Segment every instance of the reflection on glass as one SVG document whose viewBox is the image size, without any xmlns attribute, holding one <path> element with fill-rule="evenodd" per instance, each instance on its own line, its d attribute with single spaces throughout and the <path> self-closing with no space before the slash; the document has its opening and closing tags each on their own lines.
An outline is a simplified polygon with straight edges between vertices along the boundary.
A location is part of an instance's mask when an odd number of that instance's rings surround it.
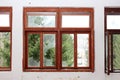
<svg viewBox="0 0 120 80">
<path fill-rule="evenodd" d="M 120 29 L 120 15 L 107 15 L 107 29 Z"/>
<path fill-rule="evenodd" d="M 43 65 L 46 66 L 55 66 L 55 48 L 56 50 L 55 46 L 56 42 L 55 41 L 55 34 L 43 34 L 43 51 L 44 57 L 44 61 Z"/>
<path fill-rule="evenodd" d="M 113 49 L 113 69 L 120 69 L 120 34 L 114 34 L 113 37 L 113 47 L 112 45 Z"/>
<path fill-rule="evenodd" d="M 88 29 L 89 25 L 89 15 L 63 15 L 62 18 L 62 27 L 66 27 L 64 28 L 69 27 L 76 27 L 77 28 L 82 27 L 86 28 L 87 27 Z"/>
<path fill-rule="evenodd" d="M 10 67 L 10 32 L 0 32 L 0 67 Z"/>
<path fill-rule="evenodd" d="M 28 19 L 28 27 L 55 27 L 55 16 L 51 16 L 53 15 L 49 16 L 31 16 L 33 15 L 30 16 L 29 14 Z"/>
<path fill-rule="evenodd" d="M 39 67 L 40 65 L 40 34 L 34 34 L 30 33 L 32 34 L 28 34 L 28 66 L 31 67 Z"/>
<path fill-rule="evenodd" d="M 80 67 L 88 67 L 89 65 L 89 35 L 87 34 L 77 34 L 77 66 Z"/>
<path fill-rule="evenodd" d="M 62 34 L 62 67 L 73 67 L 74 65 L 74 34 Z"/>
<path fill-rule="evenodd" d="M 9 19 L 9 14 L 1 14 L 0 12 L 0 26 L 5 27 L 9 27 L 10 20 Z"/>
</svg>

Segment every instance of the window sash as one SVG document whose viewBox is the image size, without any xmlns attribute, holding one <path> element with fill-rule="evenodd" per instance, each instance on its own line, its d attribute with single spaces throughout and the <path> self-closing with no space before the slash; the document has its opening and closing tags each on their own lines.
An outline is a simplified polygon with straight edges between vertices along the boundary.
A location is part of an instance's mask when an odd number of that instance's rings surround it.
<svg viewBox="0 0 120 80">
<path fill-rule="evenodd" d="M 54 34 L 55 36 L 54 35 L 55 39 L 55 58 L 54 58 L 56 61 L 57 58 L 56 59 L 57 53 L 56 51 L 57 45 L 56 41 L 57 42 L 56 40 L 57 34 L 56 32 L 26 32 L 26 41 L 25 41 L 27 45 L 26 48 L 27 46 L 26 52 L 27 52 L 26 56 L 27 54 L 26 59 L 28 59 L 28 54 L 29 54 L 28 51 L 29 53 L 28 48 L 28 35 L 31 34 L 39 34 L 40 38 L 40 43 L 39 44 L 40 48 L 39 46 L 40 50 L 39 55 L 40 60 L 39 58 L 40 63 L 39 61 L 39 66 L 28 66 L 28 60 L 27 60 L 26 64 L 27 63 L 26 65 L 28 69 L 33 69 L 31 68 L 36 69 L 50 69 L 48 68 L 52 69 L 53 67 L 53 69 L 57 67 L 56 66 L 57 62 L 55 62 L 55 65 L 53 66 L 44 66 L 44 44 L 43 46 L 44 41 L 43 43 L 44 38 L 44 34 Z"/>
<path fill-rule="evenodd" d="M 27 12 L 27 16 L 26 14 L 27 18 L 27 27 L 30 28 L 56 28 L 56 12 Z M 50 19 L 48 21 L 45 19 Z M 40 19 L 41 19 L 41 20 L 40 21 Z M 37 20 L 39 21 L 36 21 Z M 51 23 L 51 21 L 52 21 L 52 22 Z M 47 23 L 47 24 L 46 25 L 46 23 Z"/>
</svg>

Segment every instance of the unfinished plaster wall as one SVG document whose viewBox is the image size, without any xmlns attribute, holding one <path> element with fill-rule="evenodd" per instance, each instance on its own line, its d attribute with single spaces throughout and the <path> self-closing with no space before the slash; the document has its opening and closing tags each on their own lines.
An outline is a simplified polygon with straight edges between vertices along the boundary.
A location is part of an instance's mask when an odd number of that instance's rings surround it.
<svg viewBox="0 0 120 80">
<path fill-rule="evenodd" d="M 107 76 L 104 72 L 104 7 L 107 6 L 119 6 L 120 4 L 120 0 L 0 0 L 0 6 L 11 6 L 13 9 L 13 18 L 12 41 L 12 71 L 0 71 L 0 80 L 119 80 L 120 78 L 119 74 L 112 74 L 109 76 Z M 27 6 L 34 7 L 90 7 L 94 8 L 94 18 L 95 36 L 95 71 L 94 73 L 88 72 L 23 72 L 22 69 L 22 65 L 23 47 L 23 7 L 29 7 Z"/>
</svg>

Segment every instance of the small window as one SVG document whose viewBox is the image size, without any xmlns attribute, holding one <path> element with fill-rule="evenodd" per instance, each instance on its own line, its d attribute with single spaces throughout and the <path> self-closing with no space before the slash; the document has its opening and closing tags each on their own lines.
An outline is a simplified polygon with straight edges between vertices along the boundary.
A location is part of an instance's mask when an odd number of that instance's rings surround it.
<svg viewBox="0 0 120 80">
<path fill-rule="evenodd" d="M 94 31 L 93 20 L 94 22 L 93 15 L 94 17 L 93 12 L 94 12 L 92 8 L 82 8 L 84 9 L 78 8 L 24 8 L 24 44 L 23 69 L 25 71 L 29 71 L 52 72 L 76 72 L 80 71 L 89 72 L 93 72 L 94 70 Z"/>
<path fill-rule="evenodd" d="M 28 67 L 39 67 L 40 65 L 40 56 L 39 58 L 40 54 L 40 34 L 38 33 L 31 33 L 27 35 L 28 39 Z M 36 55 L 33 55 L 34 54 Z"/>
<path fill-rule="evenodd" d="M 89 48 L 89 34 L 77 34 L 77 62 L 78 60 L 77 65 L 79 67 L 88 67 L 89 65 L 89 51 L 90 53 Z"/>
<path fill-rule="evenodd" d="M 120 29 L 120 24 L 119 19 L 120 21 L 120 15 L 107 15 L 107 29 Z"/>
<path fill-rule="evenodd" d="M 74 34 L 70 34 L 67 33 L 63 34 L 62 35 L 62 67 L 74 67 Z"/>
<path fill-rule="evenodd" d="M 119 52 L 120 48 L 120 45 L 119 47 L 120 43 L 120 21 L 119 23 L 120 19 L 120 8 L 105 8 L 105 72 L 109 75 L 111 73 L 120 73 L 120 67 L 119 63 L 120 65 L 120 60 L 119 55 L 120 57 L 120 50 Z"/>
<path fill-rule="evenodd" d="M 12 29 L 11 31 L 12 25 L 12 8 L 10 7 L 0 7 L 0 71 L 7 71 L 11 70 L 11 51 L 12 47 L 11 49 L 12 43 L 11 45 L 12 40 L 11 42 L 12 38 L 11 37 L 12 33 Z"/>
<path fill-rule="evenodd" d="M 46 67 L 50 66 L 54 67 L 56 64 L 56 56 L 55 58 L 56 54 L 56 34 L 50 34 L 52 33 L 48 34 L 43 34 L 43 56 L 44 54 L 43 62 L 44 64 L 42 65 Z"/>
<path fill-rule="evenodd" d="M 78 13 L 74 14 L 69 14 L 71 13 L 65 14 L 63 12 L 62 19 L 62 27 L 65 28 L 73 28 L 71 27 L 80 28 L 88 28 L 89 26 L 89 20 L 90 22 L 89 18 L 89 14 L 87 15 L 83 14 L 83 15 Z"/>
<path fill-rule="evenodd" d="M 29 12 L 27 13 L 28 19 L 28 27 L 33 28 L 37 27 L 35 28 L 39 27 L 37 28 L 46 28 L 46 27 L 50 28 L 54 28 L 56 25 L 56 21 L 55 23 L 56 19 L 55 21 L 56 17 L 56 13 L 54 12 Z"/>
<path fill-rule="evenodd" d="M 3 27 L 9 27 L 10 25 L 10 16 L 9 12 L 4 12 L 3 14 L 1 11 L 0 16 L 0 26 Z"/>
</svg>

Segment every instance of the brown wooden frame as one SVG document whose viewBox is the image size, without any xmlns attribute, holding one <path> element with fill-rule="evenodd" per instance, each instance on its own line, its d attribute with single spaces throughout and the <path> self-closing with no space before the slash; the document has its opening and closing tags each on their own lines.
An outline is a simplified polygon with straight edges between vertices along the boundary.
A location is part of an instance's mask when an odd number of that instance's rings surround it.
<svg viewBox="0 0 120 80">
<path fill-rule="evenodd" d="M 53 7 L 26 7 L 24 8 L 23 17 L 23 18 L 24 34 L 23 32 L 24 36 L 23 43 L 24 46 L 23 49 L 24 50 L 23 55 L 23 71 L 30 72 L 94 72 L 94 12 L 93 8 L 67 8 L 63 7 L 65 8 Z M 38 68 L 34 69 L 33 68 L 31 69 L 27 68 L 26 63 L 27 59 L 26 54 L 27 52 L 26 51 L 27 49 L 26 44 L 27 46 L 26 41 L 27 41 L 26 38 L 26 33 L 28 33 L 29 32 L 34 32 L 39 33 L 44 32 L 46 33 L 55 32 L 57 33 L 56 40 L 56 44 L 57 48 L 56 49 L 57 54 L 56 56 L 57 60 L 56 62 L 56 66 L 55 70 L 54 68 L 47 67 L 49 68 L 36 69 Z M 74 33 L 72 34 L 77 35 L 77 33 L 83 34 L 85 33 L 89 34 L 89 67 L 81 67 L 77 68 L 77 66 L 72 68 L 66 67 L 68 68 L 63 68 L 61 64 L 61 55 L 62 49 L 61 40 L 62 42 L 61 37 L 62 33 Z M 27 26 L 27 12 L 56 12 L 56 26 L 53 28 L 41 28 L 43 27 L 37 28 L 31 28 Z M 62 12 L 82 12 L 89 13 L 90 19 L 90 23 L 88 28 L 62 28 L 61 23 L 62 23 L 61 19 L 62 21 Z M 78 51 L 77 50 L 77 45 L 76 41 L 75 42 L 74 47 L 75 51 L 74 52 Z M 77 39 L 77 36 L 75 36 L 75 40 L 78 40 Z M 78 64 L 75 62 L 74 60 L 75 64 Z M 76 55 L 76 56 L 78 55 L 74 54 Z M 76 58 L 75 56 L 74 57 Z"/>
<path fill-rule="evenodd" d="M 4 13 L 2 12 L 8 12 L 9 14 L 10 19 L 9 17 L 9 24 L 10 22 L 9 26 L 0 26 L 0 32 L 10 32 L 10 67 L 0 67 L 0 71 L 11 71 L 12 63 L 12 7 L 0 7 L 0 12 Z"/>
<path fill-rule="evenodd" d="M 104 35 L 104 39 L 105 45 L 104 43 L 105 47 L 105 74 L 106 72 L 109 76 L 111 72 L 112 73 L 120 73 L 120 69 L 119 71 L 114 70 L 113 67 L 113 50 L 112 45 L 113 45 L 112 41 L 113 43 L 112 38 L 114 34 L 120 34 L 120 29 L 107 29 L 107 15 L 120 15 L 120 8 L 118 7 L 105 7 L 104 12 L 104 18 L 105 22 L 104 27 L 105 25 L 104 32 L 105 30 Z M 106 47 L 107 45 L 107 49 Z"/>
</svg>

